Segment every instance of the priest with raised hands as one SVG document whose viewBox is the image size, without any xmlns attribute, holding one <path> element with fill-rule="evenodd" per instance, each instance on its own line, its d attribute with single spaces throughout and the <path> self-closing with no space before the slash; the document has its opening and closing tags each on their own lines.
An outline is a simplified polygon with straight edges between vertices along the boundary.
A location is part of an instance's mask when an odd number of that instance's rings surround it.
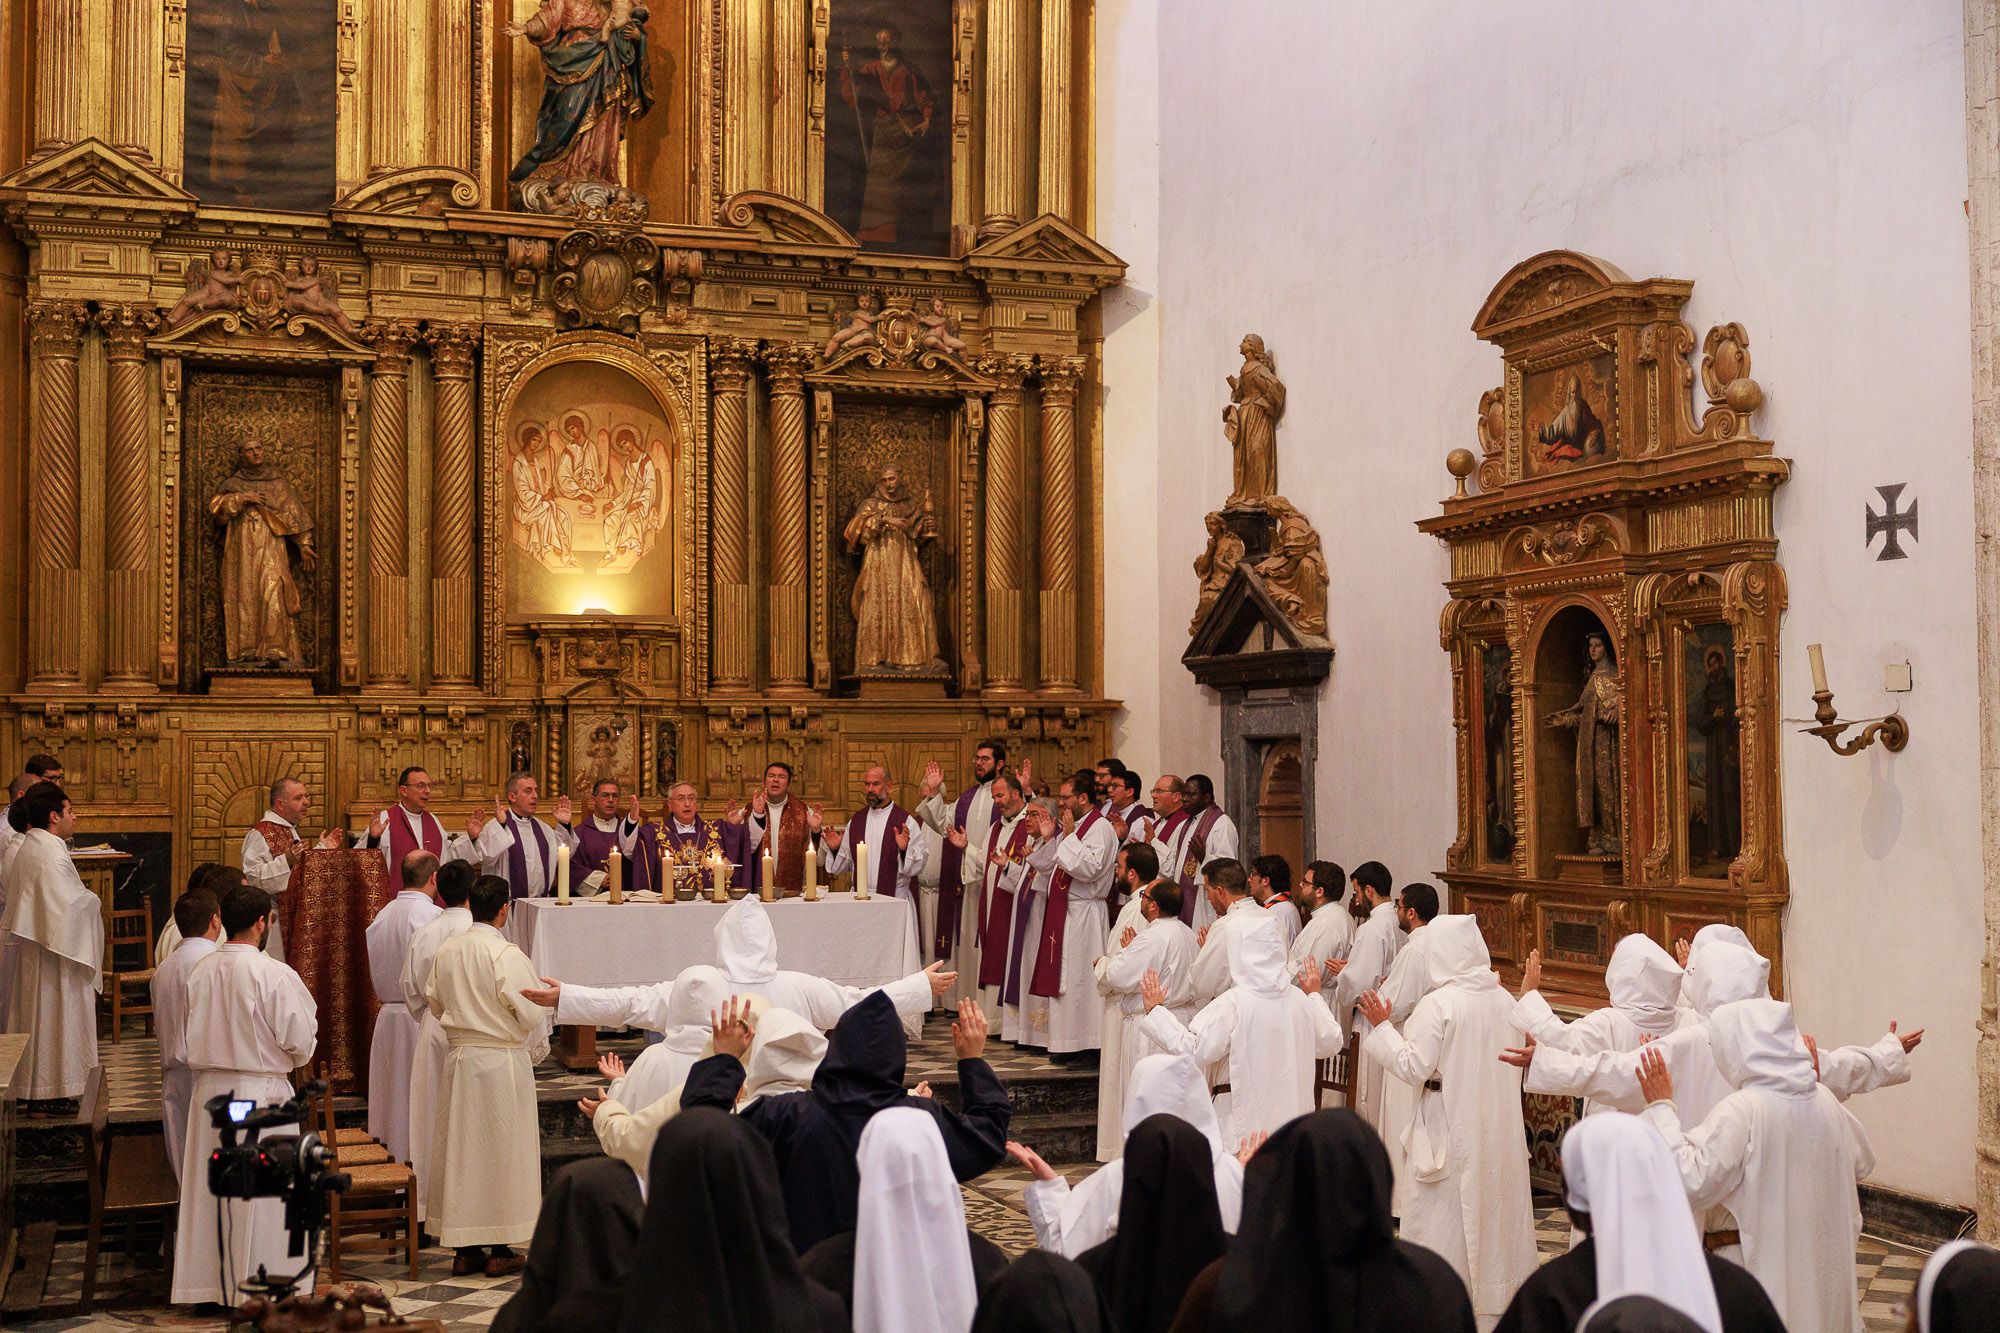
<svg viewBox="0 0 2000 1333">
<path fill-rule="evenodd" d="M 857 844 L 863 845 L 868 892 L 878 895 L 903 897 L 911 904 L 913 921 L 917 902 L 916 880 L 927 859 L 926 843 L 917 833 L 909 812 L 893 802 L 890 793 L 893 779 L 884 765 L 872 765 L 863 771 L 863 805 L 841 826 L 826 827 L 823 811 L 815 806 L 806 813 L 809 832 L 821 839 L 820 864 L 829 876 L 856 870 Z"/>
<path fill-rule="evenodd" d="M 310 793 L 303 782 L 290 777 L 277 779 L 270 788 L 268 808 L 244 835 L 239 860 L 247 883 L 276 896 L 288 890 L 292 871 L 303 858 L 308 845 L 297 829 L 310 807 Z M 322 850 L 346 847 L 348 838 L 338 827 L 323 830 L 315 845 Z M 281 962 L 285 957 L 282 933 L 274 919 L 266 950 Z"/>
<path fill-rule="evenodd" d="M 946 962 L 964 978 L 963 995 L 976 992 L 980 967 L 980 894 L 994 833 L 1001 819 L 993 787 L 994 778 L 1004 770 L 1007 755 L 1004 743 L 988 738 L 975 747 L 971 782 L 948 808 L 942 797 L 944 775 L 937 762 L 927 763 L 916 815 L 941 836 L 937 921 L 928 945 L 933 959 Z"/>
<path fill-rule="evenodd" d="M 1309 957 L 1320 960 L 1323 966 L 1338 961 L 1344 965 L 1351 946 L 1355 924 L 1343 901 L 1347 888 L 1347 874 L 1337 863 L 1320 860 L 1308 863 L 1292 895 L 1306 921 L 1289 951 L 1288 962 L 1294 972 L 1298 971 Z M 1321 997 L 1331 1003 L 1333 989 L 1322 989 Z"/>
<path fill-rule="evenodd" d="M 365 933 L 370 978 L 379 1006 L 369 1048 L 368 1131 L 400 1161 L 410 1161 L 410 1083 L 421 1028 L 403 1000 L 403 974 L 412 937 L 442 913 L 436 899 L 439 862 L 431 853 L 419 851 L 408 854 L 400 868 L 401 892 L 379 910 Z"/>
<path fill-rule="evenodd" d="M 607 868 L 609 853 L 617 848 L 624 865 L 622 889 L 627 892 L 658 892 L 663 882 L 658 826 L 644 819 L 638 795 L 624 796 L 620 782 L 606 776 L 593 784 L 588 815 L 574 830 L 577 840 L 573 875 L 578 879 Z"/>
<path fill-rule="evenodd" d="M 479 831 L 478 817 L 468 822 L 469 833 L 447 835 L 438 819 L 428 811 L 434 785 L 428 771 L 419 766 L 405 767 L 398 776 L 396 804 L 375 814 L 361 843 L 364 848 L 381 848 L 390 877 L 397 876 L 403 858 L 414 850 L 426 850 L 443 862 L 465 861 L 478 865 L 483 857 L 472 841 Z"/>
<path fill-rule="evenodd" d="M 767 845 L 772 846 L 774 887 L 787 894 L 799 892 L 803 887 L 805 858 L 812 852 L 807 805 L 792 794 L 794 771 L 787 761 L 773 761 L 765 767 L 762 785 L 726 816 L 727 821 L 743 830 L 742 853 L 734 881 L 739 887 L 758 888 L 762 881 L 761 850 Z"/>
<path fill-rule="evenodd" d="M 1166 991 L 1165 1007 L 1184 1023 L 1192 1018 L 1191 973 L 1197 950 L 1193 934 L 1179 918 L 1179 888 L 1171 882 L 1156 879 L 1134 892 L 1142 920 L 1137 926 L 1126 926 L 1112 942 L 1113 951 L 1095 962 L 1096 985 L 1106 1001 L 1105 1048 L 1101 1057 L 1097 1159 L 1108 1162 L 1120 1155 L 1125 1131 L 1116 1111 L 1124 1105 L 1127 1082 L 1140 1059 L 1163 1050 L 1145 1035 L 1142 983 L 1149 974 L 1159 978 Z M 1157 868 L 1149 846 L 1132 843 L 1121 850 L 1132 879 Z"/>
<path fill-rule="evenodd" d="M 480 825 L 478 816 L 473 816 L 474 846 L 481 861 L 482 874 L 505 878 L 512 898 L 553 895 L 557 889 L 560 849 L 577 847 L 577 835 L 571 825 L 572 805 L 567 794 L 556 800 L 554 825 L 535 816 L 539 801 L 538 783 L 530 773 L 511 773 L 496 799 L 494 820 Z"/>
<path fill-rule="evenodd" d="M 975 896 L 978 925 L 973 942 L 977 957 L 976 998 L 991 1027 L 1005 1023 L 1006 991 L 1012 983 L 1017 991 L 1013 1003 L 1018 1006 L 1018 970 L 1009 968 L 1017 922 L 1025 924 L 1026 860 L 1035 823 L 1026 817 L 1029 806 L 1026 783 L 1015 774 L 1001 772 L 990 782 L 997 818 Z"/>
<path fill-rule="evenodd" d="M 477 874 L 472 864 L 459 860 L 439 867 L 434 881 L 440 912 L 412 935 L 405 951 L 400 986 L 403 1002 L 418 1029 L 412 1056 L 408 1089 L 409 1160 L 420 1183 L 416 1208 L 421 1221 L 427 1214 L 425 1191 L 433 1165 L 438 1091 L 450 1045 L 438 1017 L 429 1007 L 428 990 L 437 954 L 447 943 L 468 931 L 473 923 L 468 899 Z"/>
<path fill-rule="evenodd" d="M 1031 860 L 1044 858 L 1053 869 L 1044 882 L 1046 898 L 1032 969 L 1024 979 L 1023 1020 L 1029 1042 L 1048 1049 L 1057 1062 L 1100 1051 L 1102 1039 L 1102 1001 L 1097 992 L 1093 965 L 1104 949 L 1109 922 L 1107 904 L 1114 879 L 1119 842 L 1099 807 L 1095 776 L 1089 769 L 1079 769 L 1059 787 L 1057 817 L 1038 808 L 1035 814 L 1042 846 Z"/>
<path fill-rule="evenodd" d="M 0 1031 L 27 1034 L 29 1039 L 19 1061 L 12 1096 L 29 1101 L 81 1097 L 91 1069 L 98 1064 L 96 998 L 101 989 L 104 936 L 100 899 L 82 883 L 65 842 L 76 826 L 77 815 L 62 788 L 44 780 L 28 790 L 19 802 L 25 832 L 7 882 L 6 904 L 0 923 L 7 947 L 6 992 L 1 996 Z"/>
<path fill-rule="evenodd" d="M 1157 816 L 1140 801 L 1141 777 L 1128 768 L 1109 773 L 1103 784 L 1104 811 L 1121 845 L 1150 843 Z"/>
<path fill-rule="evenodd" d="M 714 846 L 730 864 L 743 864 L 744 826 L 726 821 L 709 822 L 700 815 L 698 791 L 691 782 L 675 782 L 666 793 L 667 806 L 665 819 L 657 826 L 659 847 L 663 861 L 661 878 L 663 891 L 672 889 L 671 871 L 664 863 L 679 854 L 683 860 L 705 858 Z"/>
<path fill-rule="evenodd" d="M 185 1055 L 195 1075 L 180 1173 L 181 1187 L 171 1295 L 172 1304 L 235 1304 L 241 1283 L 263 1266 L 274 1277 L 305 1270 L 303 1290 L 311 1290 L 313 1266 L 307 1258 L 290 1256 L 284 1202 L 278 1198 L 217 1200 L 207 1187 L 207 1161 L 222 1141 L 205 1107 L 210 1099 L 222 1095 L 264 1106 L 286 1103 L 293 1097 L 291 1073 L 311 1060 L 316 1047 L 316 1003 L 295 970 L 269 957 L 263 948 L 274 912 L 270 894 L 245 884 L 228 890 L 219 903 L 225 942 L 189 974 Z"/>
</svg>

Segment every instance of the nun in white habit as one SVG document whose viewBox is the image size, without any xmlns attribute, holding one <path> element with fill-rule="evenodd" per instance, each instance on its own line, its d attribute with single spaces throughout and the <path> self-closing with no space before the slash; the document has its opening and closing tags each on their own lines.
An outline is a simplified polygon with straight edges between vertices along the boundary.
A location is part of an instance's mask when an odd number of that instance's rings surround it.
<svg viewBox="0 0 2000 1333">
<path fill-rule="evenodd" d="M 1174 1115 L 1188 1122 L 1209 1140 L 1213 1156 L 1215 1189 L 1224 1231 L 1234 1235 L 1241 1216 L 1244 1167 L 1236 1154 L 1225 1148 L 1202 1069 L 1187 1055 L 1151 1054 L 1139 1060 L 1133 1069 L 1123 1113 L 1123 1130 L 1127 1138 L 1142 1121 L 1156 1114 Z M 1019 1143 L 1008 1142 L 1008 1153 L 1035 1175 L 1022 1197 L 1040 1248 L 1073 1259 L 1116 1233 L 1122 1197 L 1124 1164 L 1122 1158 L 1106 1164 L 1073 1187 L 1036 1154 Z"/>
<path fill-rule="evenodd" d="M 678 1088 L 686 1079 L 689 1070 L 704 1053 L 712 1035 L 710 1015 L 732 997 L 731 987 L 720 969 L 700 963 L 683 970 L 672 983 L 671 996 L 661 1017 L 663 1041 L 646 1046 L 627 1070 L 615 1055 L 601 1058 L 599 1069 L 612 1079 L 608 1096 L 627 1107 L 647 1107 Z"/>
<path fill-rule="evenodd" d="M 968 1333 L 977 1309 L 977 1295 L 962 1194 L 934 1117 L 914 1107 L 892 1107 L 873 1115 L 862 1132 L 857 1155 L 860 1181 L 855 1238 L 852 1311 L 855 1333 Z"/>
</svg>

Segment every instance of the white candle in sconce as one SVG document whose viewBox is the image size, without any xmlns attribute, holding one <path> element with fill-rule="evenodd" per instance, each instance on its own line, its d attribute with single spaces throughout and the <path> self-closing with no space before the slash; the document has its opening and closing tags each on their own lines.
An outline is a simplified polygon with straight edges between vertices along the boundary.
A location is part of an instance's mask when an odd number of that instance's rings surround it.
<svg viewBox="0 0 2000 1333">
<path fill-rule="evenodd" d="M 1815 693 L 1830 693 L 1821 644 L 1815 643 L 1808 645 L 1807 649 Z"/>
</svg>

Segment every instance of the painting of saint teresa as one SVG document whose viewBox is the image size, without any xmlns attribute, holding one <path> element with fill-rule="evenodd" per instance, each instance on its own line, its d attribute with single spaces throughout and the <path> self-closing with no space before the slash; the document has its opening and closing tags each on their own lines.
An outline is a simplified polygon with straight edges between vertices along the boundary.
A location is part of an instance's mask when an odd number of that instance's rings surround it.
<svg viewBox="0 0 2000 1333">
<path fill-rule="evenodd" d="M 188 6 L 185 183 L 203 202 L 238 207 L 304 212 L 324 211 L 332 203 L 335 188 L 336 0 L 208 0 Z"/>
<path fill-rule="evenodd" d="M 950 5 L 943 0 L 912 0 L 903 4 L 850 4 L 837 6 L 829 46 L 829 76 L 826 139 L 826 195 L 828 212 L 854 235 L 864 249 L 919 254 L 946 254 L 949 234 L 950 82 Z"/>
</svg>

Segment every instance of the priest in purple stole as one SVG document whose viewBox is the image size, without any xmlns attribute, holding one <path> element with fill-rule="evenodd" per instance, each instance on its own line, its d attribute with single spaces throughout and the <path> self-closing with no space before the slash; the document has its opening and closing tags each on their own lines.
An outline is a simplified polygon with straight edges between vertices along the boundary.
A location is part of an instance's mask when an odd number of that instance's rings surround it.
<svg viewBox="0 0 2000 1333">
<path fill-rule="evenodd" d="M 663 883 L 657 825 L 643 819 L 637 795 L 632 796 L 623 817 L 619 810 L 623 797 L 621 784 L 614 778 L 600 778 L 593 786 L 589 812 L 576 828 L 578 843 L 574 873 L 577 879 L 605 868 L 610 851 L 616 846 L 624 862 L 622 889 L 627 892 L 657 891 Z"/>
<path fill-rule="evenodd" d="M 914 924 L 917 895 L 916 882 L 926 860 L 926 847 L 909 812 L 890 800 L 891 777 L 885 766 L 873 765 L 863 772 L 864 805 L 849 820 L 845 828 L 822 828 L 822 818 L 816 809 L 809 814 L 809 827 L 823 835 L 823 868 L 829 876 L 853 870 L 855 843 L 865 843 L 869 891 L 880 896 L 896 896 L 909 899 Z"/>
<path fill-rule="evenodd" d="M 667 817 L 657 828 L 658 849 L 663 863 L 670 860 L 678 853 L 684 861 L 688 858 L 705 859 L 713 848 L 719 850 L 725 861 L 740 866 L 745 863 L 745 827 L 725 820 L 707 821 L 699 813 L 699 795 L 693 784 L 679 781 L 667 790 Z M 663 865 L 663 875 L 669 874 Z"/>
</svg>

